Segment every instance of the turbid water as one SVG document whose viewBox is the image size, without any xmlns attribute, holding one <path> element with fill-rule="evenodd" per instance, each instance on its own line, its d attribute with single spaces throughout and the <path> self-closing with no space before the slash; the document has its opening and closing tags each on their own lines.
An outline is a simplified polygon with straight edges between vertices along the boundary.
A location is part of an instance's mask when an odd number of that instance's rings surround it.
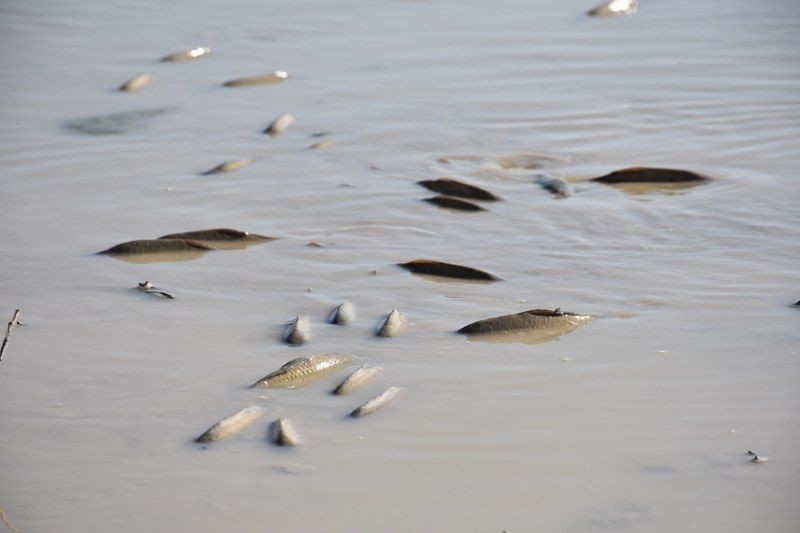
<svg viewBox="0 0 800 533">
<path fill-rule="evenodd" d="M 0 364 L 0 509 L 22 532 L 258 531 L 267 528 L 309 532 L 391 531 L 790 532 L 800 523 L 800 344 L 798 210 L 800 195 L 800 9 L 796 1 L 643 0 L 635 16 L 601 20 L 584 15 L 597 1 L 526 2 L 376 1 L 105 2 L 10 1 L 0 4 L 0 102 L 0 324 L 21 307 L 24 326 L 16 328 Z M 219 226 L 279 237 L 268 244 L 200 254 L 193 261 L 133 263 L 93 254 L 118 243 Z M 250 384 L 290 359 L 343 351 L 385 368 L 370 384 L 345 397 L 328 394 L 349 369 L 297 390 L 247 389 Z M 577 331 L 533 345 L 523 336 L 478 343 L 453 331 L 476 320 L 530 309 L 555 307 L 596 317 Z M 713 179 L 695 187 L 625 189 L 583 181 L 630 165 L 686 169 Z M 479 186 L 502 198 L 476 213 L 437 208 L 417 181 L 447 177 Z M 474 266 L 502 276 L 498 283 L 433 282 L 394 266 L 413 257 Z M 205 447 L 192 441 L 214 422 L 249 405 L 263 405 L 265 417 L 237 435 Z M 288 417 L 302 433 L 303 445 L 291 450 L 269 444 L 268 421 Z M 348 419 L 349 411 L 394 384 L 405 392 L 369 418 Z M 280 342 L 287 319 L 309 315 L 314 337 L 300 348 Z M 408 323 L 397 338 L 375 338 L 375 323 L 395 307 Z M 277 71 L 289 72 L 283 83 L 230 89 L 222 82 Z M 535 183 L 541 173 L 570 181 L 575 193 L 560 200 Z M 334 304 L 352 301 L 359 317 L 345 328 L 324 321 Z M 164 64 L 163 55 L 203 46 L 213 49 L 203 60 Z M 297 119 L 279 138 L 262 134 L 264 125 L 286 112 Z M 141 92 L 118 92 L 118 84 L 146 71 L 153 79 Z M 146 279 L 176 299 L 146 298 L 130 288 Z M 221 161 L 252 160 L 234 173 L 199 176 Z M 308 150 L 322 130 L 334 144 L 323 150 Z M 749 449 L 770 461 L 750 463 Z"/>
</svg>

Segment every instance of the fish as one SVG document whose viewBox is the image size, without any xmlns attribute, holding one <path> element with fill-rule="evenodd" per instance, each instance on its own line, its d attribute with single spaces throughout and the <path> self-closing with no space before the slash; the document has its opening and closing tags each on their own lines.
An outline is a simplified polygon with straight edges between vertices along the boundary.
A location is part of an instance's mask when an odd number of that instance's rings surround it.
<svg viewBox="0 0 800 533">
<path fill-rule="evenodd" d="M 611 0 L 595 7 L 587 13 L 589 16 L 602 17 L 609 17 L 631 15 L 638 11 L 638 0 Z"/>
<path fill-rule="evenodd" d="M 608 184 L 647 183 L 675 183 L 698 182 L 710 181 L 710 178 L 690 171 L 661 168 L 634 167 L 618 170 L 602 176 L 591 179 L 593 181 Z"/>
<path fill-rule="evenodd" d="M 393 309 L 389 314 L 382 318 L 378 325 L 376 332 L 376 336 L 385 337 L 393 337 L 399 334 L 401 328 L 403 323 L 402 317 L 397 309 Z"/>
<path fill-rule="evenodd" d="M 486 211 L 486 209 L 476 204 L 466 201 L 442 195 L 438 195 L 433 197 L 424 199 L 427 202 L 441 207 L 465 211 Z"/>
<path fill-rule="evenodd" d="M 345 325 L 351 322 L 355 319 L 355 311 L 353 305 L 349 302 L 342 302 L 331 312 L 328 318 L 328 322 L 338 325 Z"/>
<path fill-rule="evenodd" d="M 326 353 L 308 357 L 296 358 L 286 363 L 277 370 L 265 376 L 250 386 L 250 388 L 294 388 L 305 385 L 328 374 L 338 368 L 349 365 L 356 360 L 354 356 L 343 353 Z"/>
<path fill-rule="evenodd" d="M 270 425 L 270 439 L 276 444 L 282 446 L 293 446 L 298 444 L 302 441 L 294 429 L 288 420 L 283 418 L 279 418 Z"/>
<path fill-rule="evenodd" d="M 330 140 L 324 140 L 315 143 L 309 146 L 309 149 L 315 150 L 327 148 L 334 145 L 336 141 Z"/>
<path fill-rule="evenodd" d="M 263 415 L 263 407 L 254 405 L 245 408 L 221 420 L 213 425 L 205 432 L 196 439 L 196 442 L 205 443 L 223 439 L 241 431 L 250 425 Z"/>
<path fill-rule="evenodd" d="M 265 242 L 275 240 L 275 237 L 261 235 L 228 228 L 216 228 L 212 229 L 199 230 L 165 235 L 158 239 L 163 240 L 181 239 L 194 241 L 223 242 L 238 242 L 242 241 L 251 242 Z"/>
<path fill-rule="evenodd" d="M 382 366 L 374 364 L 364 364 L 347 376 L 337 387 L 332 390 L 332 394 L 337 395 L 344 395 L 349 394 L 369 381 L 378 373 L 382 370 Z"/>
<path fill-rule="evenodd" d="M 211 53 L 211 48 L 203 46 L 192 49 L 173 53 L 165 56 L 160 59 L 161 62 L 182 62 L 196 59 L 206 57 Z"/>
<path fill-rule="evenodd" d="M 270 124 L 264 131 L 264 133 L 274 136 L 277 136 L 281 134 L 290 126 L 294 123 L 295 119 L 291 114 L 282 114 L 272 122 Z"/>
<path fill-rule="evenodd" d="M 166 292 L 162 291 L 158 288 L 153 286 L 148 280 L 144 282 L 138 283 L 137 290 L 145 293 L 169 299 L 174 299 L 174 296 Z"/>
<path fill-rule="evenodd" d="M 536 183 L 543 187 L 546 190 L 560 197 L 567 197 L 574 194 L 574 189 L 569 183 L 562 179 L 542 175 L 537 178 Z"/>
<path fill-rule="evenodd" d="M 119 87 L 119 91 L 128 92 L 136 91 L 140 89 L 149 84 L 151 80 L 151 76 L 148 74 L 142 74 L 129 80 L 123 84 Z"/>
<path fill-rule="evenodd" d="M 227 87 L 245 87 L 259 85 L 276 84 L 284 81 L 288 78 L 288 74 L 283 71 L 275 71 L 275 72 L 264 75 L 249 77 L 235 79 L 227 81 L 223 85 Z"/>
<path fill-rule="evenodd" d="M 200 242 L 193 240 L 173 238 L 163 239 L 135 240 L 118 244 L 106 250 L 98 252 L 98 254 L 117 255 L 149 254 L 160 253 L 209 251 L 214 249 Z"/>
<path fill-rule="evenodd" d="M 303 316 L 296 316 L 289 324 L 284 335 L 284 341 L 291 345 L 301 345 L 306 343 L 310 337 L 310 324 L 307 317 Z"/>
<path fill-rule="evenodd" d="M 502 199 L 488 191 L 475 186 L 471 185 L 448 178 L 441 178 L 434 180 L 424 180 L 416 182 L 420 185 L 432 191 L 447 195 L 477 200 L 492 201 L 497 201 Z"/>
<path fill-rule="evenodd" d="M 231 172 L 243 167 L 250 163 L 250 159 L 236 159 L 234 160 L 226 161 L 202 173 L 202 175 L 211 175 L 219 173 L 224 173 Z"/>
<path fill-rule="evenodd" d="M 120 112 L 71 120 L 65 123 L 65 127 L 81 134 L 94 136 L 123 134 L 136 129 L 144 125 L 148 119 L 162 114 L 167 112 L 168 108 L 155 108 L 149 109 Z"/>
<path fill-rule="evenodd" d="M 405 389 L 395 386 L 391 386 L 377 396 L 369 400 L 353 410 L 350 414 L 351 417 L 361 417 L 372 413 L 382 407 L 392 399 L 400 392 Z"/>
<path fill-rule="evenodd" d="M 564 312 L 559 308 L 554 310 L 540 309 L 534 309 L 514 314 L 499 316 L 477 321 L 461 328 L 456 332 L 466 334 L 485 334 L 524 330 L 574 329 L 590 321 L 592 317 L 588 315 Z"/>
<path fill-rule="evenodd" d="M 461 279 L 495 281 L 499 281 L 503 279 L 482 270 L 464 266 L 425 259 L 419 259 L 397 265 L 414 273 Z"/>
</svg>

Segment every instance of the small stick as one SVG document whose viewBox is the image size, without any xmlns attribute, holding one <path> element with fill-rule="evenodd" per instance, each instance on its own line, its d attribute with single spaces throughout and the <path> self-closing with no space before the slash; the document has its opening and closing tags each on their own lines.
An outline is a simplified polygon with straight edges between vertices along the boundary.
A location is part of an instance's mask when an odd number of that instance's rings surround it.
<svg viewBox="0 0 800 533">
<path fill-rule="evenodd" d="M 7 515 L 2 507 L 0 507 L 0 519 L 5 525 L 12 533 L 18 533 L 19 531 L 11 522 L 7 516 Z"/>
<path fill-rule="evenodd" d="M 14 328 L 16 326 L 20 324 L 19 321 L 20 310 L 17 308 L 11 320 L 8 324 L 7 331 L 1 347 L 0 348 L 0 361 L 2 360 L 2 356 L 9 341 Z"/>
</svg>

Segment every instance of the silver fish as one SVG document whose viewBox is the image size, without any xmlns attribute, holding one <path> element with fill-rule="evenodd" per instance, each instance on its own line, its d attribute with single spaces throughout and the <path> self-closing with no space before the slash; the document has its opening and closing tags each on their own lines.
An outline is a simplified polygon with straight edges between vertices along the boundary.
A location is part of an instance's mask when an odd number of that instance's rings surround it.
<svg viewBox="0 0 800 533">
<path fill-rule="evenodd" d="M 180 62 L 192 60 L 205 57 L 211 53 L 211 48 L 207 47 L 197 47 L 189 50 L 178 52 L 162 57 L 160 61 L 165 62 Z"/>
<path fill-rule="evenodd" d="M 283 418 L 279 418 L 271 424 L 270 431 L 270 437 L 273 442 L 281 446 L 293 446 L 298 444 L 302 441 L 288 420 Z"/>
<path fill-rule="evenodd" d="M 293 388 L 305 385 L 328 374 L 337 368 L 348 365 L 356 360 L 354 356 L 342 353 L 328 353 L 308 357 L 304 357 L 291 360 L 275 371 L 265 376 L 252 385 L 251 388 L 261 387 L 272 388 Z"/>
<path fill-rule="evenodd" d="M 288 74 L 283 71 L 277 71 L 265 75 L 242 78 L 235 79 L 227 81 L 223 85 L 227 87 L 244 87 L 258 85 L 272 84 L 279 83 L 286 80 L 288 78 Z"/>
<path fill-rule="evenodd" d="M 137 91 L 150 83 L 151 79 L 150 74 L 142 74 L 135 77 L 122 84 L 119 88 L 120 91 L 127 92 Z"/>
<path fill-rule="evenodd" d="M 390 313 L 381 319 L 377 328 L 376 335 L 382 337 L 393 337 L 399 334 L 403 323 L 402 317 L 397 309 L 393 309 Z"/>
<path fill-rule="evenodd" d="M 284 337 L 285 342 L 291 345 L 301 345 L 306 343 L 310 337 L 310 324 L 307 317 L 303 316 L 296 316 L 287 327 Z"/>
<path fill-rule="evenodd" d="M 637 12 L 638 8 L 638 0 L 610 0 L 592 9 L 588 12 L 588 16 L 605 17 L 611 17 L 631 15 Z"/>
<path fill-rule="evenodd" d="M 250 163 L 250 159 L 237 159 L 224 162 L 204 172 L 203 171 L 203 175 L 211 175 L 219 173 L 224 173 L 231 172 L 243 167 Z"/>
<path fill-rule="evenodd" d="M 378 373 L 382 370 L 382 366 L 373 364 L 365 364 L 358 368 L 344 379 L 331 393 L 335 395 L 345 395 L 350 393 L 356 389 L 362 386 L 374 377 Z"/>
<path fill-rule="evenodd" d="M 258 419 L 263 413 L 263 407 L 254 405 L 243 409 L 229 416 L 224 418 L 210 427 L 209 429 L 196 439 L 197 442 L 204 443 L 215 441 L 228 437 L 244 429 Z"/>
<path fill-rule="evenodd" d="M 263 131 L 269 135 L 276 136 L 282 134 L 286 129 L 294 123 L 295 119 L 291 114 L 283 114 L 276 119 Z"/>
<path fill-rule="evenodd" d="M 349 302 L 342 302 L 330 313 L 328 320 L 330 323 L 340 325 L 345 325 L 351 322 L 355 319 L 355 311 L 353 305 Z"/>
<path fill-rule="evenodd" d="M 351 417 L 360 417 L 374 412 L 385 405 L 387 403 L 403 390 L 401 387 L 391 386 L 382 393 L 366 402 L 355 409 L 350 414 Z"/>
</svg>

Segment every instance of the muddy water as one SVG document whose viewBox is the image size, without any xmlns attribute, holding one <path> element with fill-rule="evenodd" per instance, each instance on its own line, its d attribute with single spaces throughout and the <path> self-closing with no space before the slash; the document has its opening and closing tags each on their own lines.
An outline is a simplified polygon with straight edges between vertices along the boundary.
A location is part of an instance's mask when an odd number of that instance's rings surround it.
<svg viewBox="0 0 800 533">
<path fill-rule="evenodd" d="M 268 526 L 295 531 L 793 531 L 800 519 L 799 327 L 798 231 L 800 102 L 800 10 L 795 2 L 643 1 L 638 15 L 613 21 L 583 17 L 594 2 L 238 2 L 222 7 L 216 2 L 4 2 L 0 8 L 0 38 L 5 50 L 0 71 L 1 313 L 22 307 L 25 326 L 16 330 L 0 367 L 0 505 L 20 531 L 254 531 Z M 120 242 L 212 227 L 231 227 L 280 238 L 244 249 L 211 252 L 186 262 L 130 263 L 92 254 Z M 248 384 L 294 358 L 336 350 L 385 366 L 373 383 L 349 397 L 328 394 L 346 371 L 298 390 L 248 390 Z M 475 342 L 452 331 L 476 320 L 532 308 L 556 308 L 598 316 L 589 325 L 547 342 Z M 266 421 L 205 449 L 192 441 L 215 421 L 252 403 L 265 406 L 269 418 L 290 417 L 305 442 L 287 451 L 268 444 Z M 578 182 L 631 164 L 684 168 L 716 178 L 711 184 L 661 191 Z M 488 212 L 455 212 L 422 202 L 430 193 L 414 182 L 451 176 L 488 189 L 506 200 L 487 204 Z M 486 269 L 505 280 L 497 283 L 435 283 L 393 266 L 421 257 Z M 349 410 L 391 385 L 407 387 L 402 396 L 371 417 L 350 421 Z M 312 341 L 300 348 L 281 344 L 282 325 L 297 314 L 311 317 Z M 286 69 L 290 79 L 278 85 L 231 89 L 223 81 Z M 409 323 L 395 339 L 374 338 L 376 321 L 396 307 Z M 558 200 L 534 183 L 540 171 L 575 183 L 576 195 Z M 359 319 L 345 328 L 323 322 L 331 307 L 344 300 L 354 302 Z M 166 53 L 207 45 L 215 50 L 208 58 L 177 64 L 157 62 Z M 76 120 L 118 113 L 105 135 L 73 126 Z M 282 112 L 298 119 L 280 138 L 260 133 Z M 244 157 L 253 163 L 227 175 L 198 175 L 222 162 Z M 118 93 L 121 82 L 147 72 L 153 81 L 137 93 Z M 158 299 L 131 289 L 146 279 L 177 299 Z M 318 131 L 330 131 L 333 147 L 309 151 Z M 759 465 L 747 463 L 748 448 L 771 459 Z"/>
</svg>

